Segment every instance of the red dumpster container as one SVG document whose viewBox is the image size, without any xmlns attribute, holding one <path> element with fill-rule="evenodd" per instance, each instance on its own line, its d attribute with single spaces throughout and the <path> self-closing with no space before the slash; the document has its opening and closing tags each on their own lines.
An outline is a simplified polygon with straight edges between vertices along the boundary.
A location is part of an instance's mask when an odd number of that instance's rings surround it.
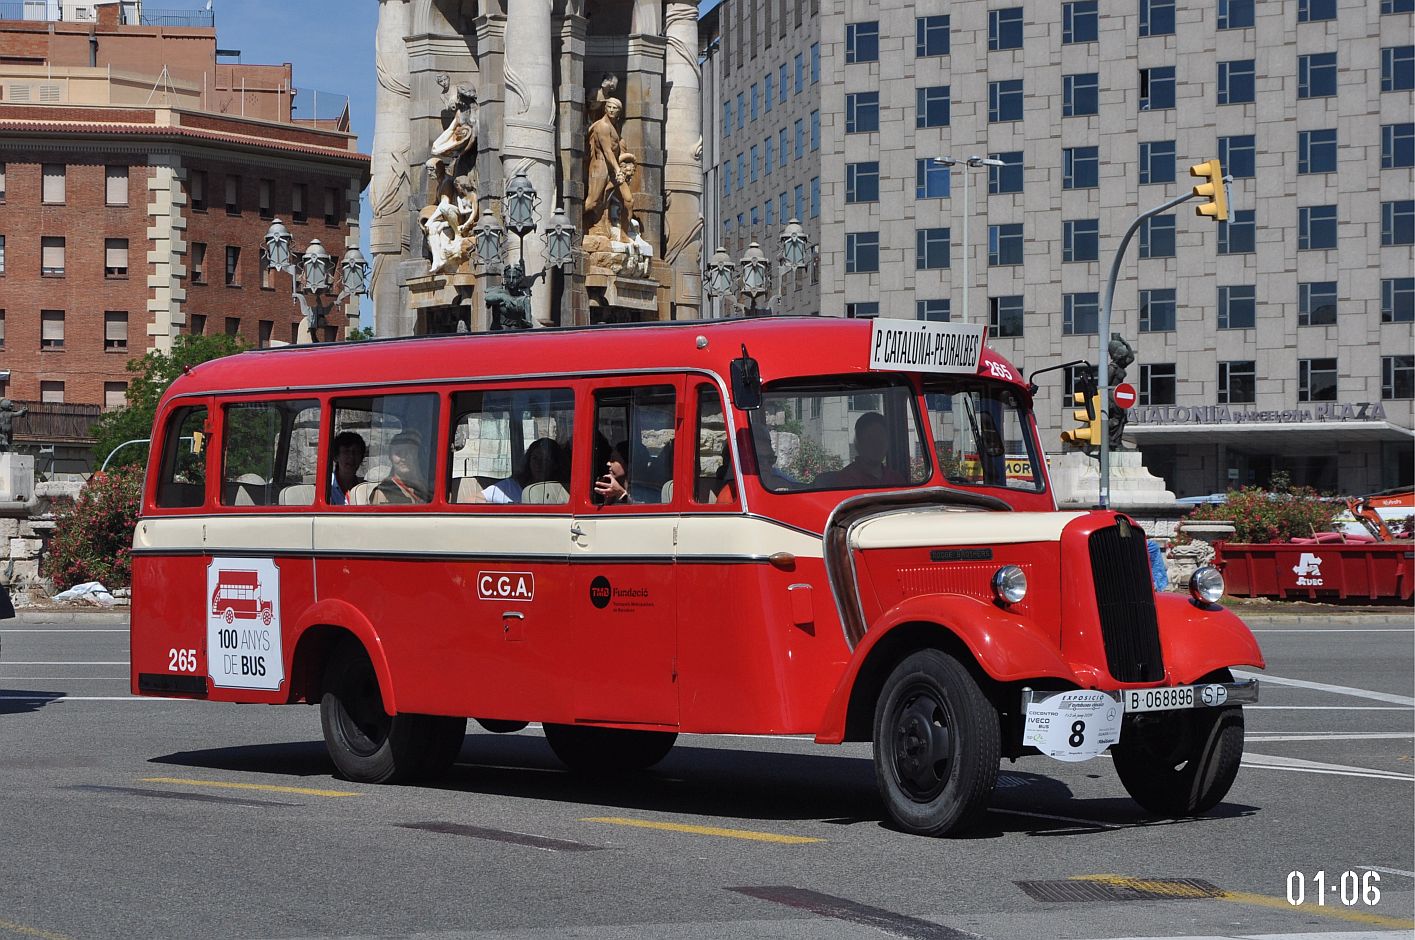
<svg viewBox="0 0 1415 940">
<path fill-rule="evenodd" d="M 1415 577 L 1415 544 L 1408 542 L 1357 544 L 1220 543 L 1215 544 L 1216 554 L 1214 564 L 1224 573 L 1228 595 L 1242 597 L 1252 596 L 1389 600 L 1411 600 Z"/>
</svg>

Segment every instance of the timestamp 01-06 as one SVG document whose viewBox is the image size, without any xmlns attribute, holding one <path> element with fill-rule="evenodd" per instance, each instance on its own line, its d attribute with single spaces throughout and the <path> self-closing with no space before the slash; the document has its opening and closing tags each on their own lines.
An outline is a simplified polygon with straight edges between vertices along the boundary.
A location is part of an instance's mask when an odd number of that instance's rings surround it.
<svg viewBox="0 0 1415 940">
<path fill-rule="evenodd" d="M 1287 900 L 1293 907 L 1307 903 L 1309 881 L 1311 886 L 1312 901 L 1319 906 L 1327 905 L 1329 896 L 1333 906 L 1338 903 L 1348 907 L 1360 905 L 1375 906 L 1380 901 L 1379 872 L 1368 870 L 1358 872 L 1350 870 L 1330 874 L 1322 869 L 1310 875 L 1300 871 L 1291 871 L 1287 878 Z"/>
</svg>

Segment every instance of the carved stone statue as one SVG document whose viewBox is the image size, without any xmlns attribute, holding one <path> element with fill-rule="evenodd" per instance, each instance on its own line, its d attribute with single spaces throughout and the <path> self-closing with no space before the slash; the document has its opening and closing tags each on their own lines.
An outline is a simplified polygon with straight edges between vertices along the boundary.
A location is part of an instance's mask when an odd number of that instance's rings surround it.
<svg viewBox="0 0 1415 940">
<path fill-rule="evenodd" d="M 627 242 L 624 264 L 618 273 L 625 277 L 639 279 L 648 279 L 651 274 L 651 264 L 653 256 L 653 248 L 640 234 L 637 222 L 634 222 L 632 238 Z"/>
<path fill-rule="evenodd" d="M 588 115 L 591 124 L 603 115 L 605 104 L 612 99 L 616 99 L 619 86 L 619 80 L 616 74 L 610 73 L 605 73 L 589 104 Z"/>
<path fill-rule="evenodd" d="M 433 143 L 430 151 L 433 157 L 445 161 L 450 165 L 452 175 L 460 175 L 458 163 L 463 156 L 469 154 L 475 159 L 478 136 L 479 107 L 475 87 L 467 82 L 453 86 L 449 76 L 444 73 L 438 75 L 436 80 L 443 95 L 444 130 Z"/>
<path fill-rule="evenodd" d="M 1128 418 L 1128 410 L 1117 406 L 1113 400 L 1113 389 L 1125 380 L 1128 366 L 1135 361 L 1135 353 L 1133 348 L 1119 333 L 1113 333 L 1107 348 L 1109 363 L 1108 381 L 1112 391 L 1112 400 L 1108 407 L 1108 438 L 1110 449 L 1114 451 L 1124 450 L 1123 435 Z"/>
<path fill-rule="evenodd" d="M 625 152 L 621 150 L 619 161 L 621 181 L 610 189 L 610 221 L 618 226 L 622 237 L 627 239 L 640 228 L 634 216 L 634 195 L 632 185 L 637 169 L 637 158 L 631 153 Z"/>
<path fill-rule="evenodd" d="M 524 264 L 518 261 L 506 267 L 503 271 L 501 285 L 488 290 L 485 295 L 485 302 L 491 318 L 490 331 L 531 329 L 531 286 L 535 278 L 526 278 Z"/>
<path fill-rule="evenodd" d="M 615 98 L 605 100 L 603 115 L 590 126 L 587 136 L 586 156 L 588 181 L 584 211 L 586 234 L 610 235 L 609 203 L 612 189 L 616 189 L 626 182 L 621 163 L 621 142 L 618 124 L 623 112 L 622 102 Z"/>
<path fill-rule="evenodd" d="M 430 204 L 420 212 L 420 221 L 426 234 L 426 243 L 431 263 L 431 272 L 435 274 L 455 273 L 469 257 L 473 244 L 471 230 L 478 217 L 478 199 L 471 173 L 449 178 L 443 162 L 433 158 L 428 161 Z"/>
<path fill-rule="evenodd" d="M 27 415 L 27 409 L 15 407 L 10 399 L 0 399 L 0 453 L 5 453 L 11 450 L 13 427 L 14 420 Z"/>
</svg>

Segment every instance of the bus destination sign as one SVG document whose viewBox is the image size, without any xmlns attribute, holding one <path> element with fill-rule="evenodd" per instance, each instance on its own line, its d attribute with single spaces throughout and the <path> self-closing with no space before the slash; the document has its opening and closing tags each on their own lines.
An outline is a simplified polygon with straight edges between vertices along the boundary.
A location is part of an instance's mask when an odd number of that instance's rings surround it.
<svg viewBox="0 0 1415 940">
<path fill-rule="evenodd" d="M 876 318 L 872 322 L 869 368 L 873 370 L 963 374 L 976 374 L 984 343 L 985 325 L 962 323 Z"/>
</svg>

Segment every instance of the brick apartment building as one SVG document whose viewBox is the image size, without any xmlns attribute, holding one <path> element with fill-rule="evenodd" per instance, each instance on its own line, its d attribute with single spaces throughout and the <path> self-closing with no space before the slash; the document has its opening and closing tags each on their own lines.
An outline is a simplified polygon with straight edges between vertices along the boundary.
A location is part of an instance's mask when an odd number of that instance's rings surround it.
<svg viewBox="0 0 1415 940">
<path fill-rule="evenodd" d="M 264 232 L 277 215 L 287 224 L 300 251 L 317 238 L 335 258 L 358 243 L 359 196 L 368 178 L 369 156 L 357 152 L 343 98 L 332 115 L 308 110 L 292 82 L 292 67 L 218 63 L 216 31 L 204 11 L 147 18 L 135 2 L 64 2 L 60 20 L 0 19 L 0 369 L 10 373 L 0 392 L 31 409 L 16 431 L 19 444 L 78 444 L 45 433 L 45 427 L 73 426 L 69 412 L 90 414 L 122 404 L 129 376 L 127 362 L 154 349 L 167 349 L 180 333 L 237 333 L 254 346 L 292 341 L 300 318 L 287 275 L 265 268 L 261 248 Z M 349 324 L 342 316 L 329 318 L 327 339 L 339 338 Z M 19 4 L 0 4 L 0 16 L 13 15 Z"/>
</svg>

